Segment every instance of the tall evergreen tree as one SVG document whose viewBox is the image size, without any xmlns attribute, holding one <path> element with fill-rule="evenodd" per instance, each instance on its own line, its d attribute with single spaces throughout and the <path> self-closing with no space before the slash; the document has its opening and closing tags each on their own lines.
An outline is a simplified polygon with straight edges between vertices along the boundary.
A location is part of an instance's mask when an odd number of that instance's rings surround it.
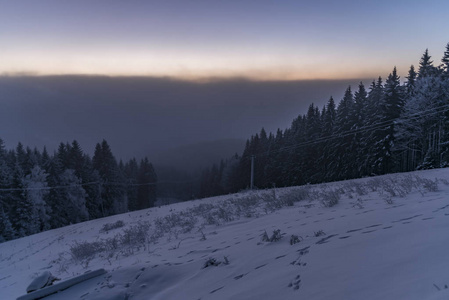
<svg viewBox="0 0 449 300">
<path fill-rule="evenodd" d="M 373 81 L 371 85 L 367 100 L 366 112 L 366 124 L 369 128 L 364 131 L 362 137 L 362 144 L 367 145 L 365 161 L 363 167 L 367 174 L 371 175 L 378 172 L 376 165 L 378 150 L 374 146 L 383 137 L 383 126 L 381 126 L 383 121 L 382 116 L 382 102 L 384 91 L 384 89 L 381 76 L 377 81 Z"/>
<path fill-rule="evenodd" d="M 61 201 L 63 205 L 63 217 L 67 224 L 73 224 L 89 220 L 89 214 L 86 205 L 86 200 L 87 196 L 86 192 L 81 185 L 81 179 L 75 174 L 75 170 L 71 169 L 66 169 L 59 177 L 59 181 L 62 186 L 67 186 L 63 190 Z"/>
<path fill-rule="evenodd" d="M 47 174 L 37 165 L 30 171 L 32 172 L 24 177 L 23 182 L 25 200 L 25 207 L 29 207 L 27 211 L 23 211 L 23 222 L 26 222 L 26 234 L 33 234 L 50 229 L 50 222 L 51 208 L 48 206 L 46 197 L 48 194 L 47 185 Z"/>
<path fill-rule="evenodd" d="M 331 176 L 335 179 L 348 179 L 352 177 L 352 171 L 354 158 L 351 149 L 353 146 L 353 135 L 346 134 L 354 125 L 353 107 L 354 103 L 351 87 L 348 87 L 343 98 L 339 103 L 336 114 L 335 127 L 335 133 L 338 137 L 335 143 L 335 146 L 333 154 L 332 168 L 331 168 L 333 175 Z"/>
<path fill-rule="evenodd" d="M 323 180 L 332 180 L 331 168 L 333 159 L 332 155 L 334 150 L 333 146 L 335 141 L 333 138 L 334 134 L 334 130 L 336 115 L 336 109 L 335 102 L 331 96 L 326 105 L 326 108 L 323 119 L 322 132 L 323 137 L 326 139 L 324 142 L 321 161 L 322 161 L 321 165 L 323 169 Z"/>
<path fill-rule="evenodd" d="M 414 95 L 415 86 L 417 75 L 413 65 L 411 65 L 409 70 L 408 75 L 406 78 L 407 79 L 406 88 L 406 93 L 408 97 L 410 97 Z"/>
<path fill-rule="evenodd" d="M 101 185 L 99 187 L 101 190 L 101 210 L 104 216 L 125 212 L 128 206 L 124 186 L 117 162 L 113 155 L 109 145 L 106 140 L 103 140 L 101 144 L 97 144 L 95 150 L 94 155 L 92 160 L 93 168 L 98 171 L 102 181 Z"/>
<path fill-rule="evenodd" d="M 138 186 L 137 193 L 137 208 L 142 209 L 146 208 L 153 207 L 156 200 L 156 184 L 157 178 L 153 166 L 146 157 L 142 160 L 141 160 L 138 172 L 137 181 Z"/>
<path fill-rule="evenodd" d="M 444 76 L 444 77 L 448 78 L 449 76 L 449 43 L 447 43 L 446 47 L 442 60 L 441 59 L 442 63 L 441 68 L 443 72 Z"/>
<path fill-rule="evenodd" d="M 377 130 L 378 134 L 373 147 L 376 159 L 374 165 L 376 173 L 385 174 L 394 171 L 395 163 L 395 158 L 393 155 L 394 142 L 395 142 L 396 129 L 393 120 L 399 118 L 403 109 L 404 103 L 403 89 L 400 85 L 399 75 L 398 77 L 396 67 L 394 67 L 393 72 L 389 74 L 385 84 L 383 97 L 378 111 L 382 127 Z"/>
<path fill-rule="evenodd" d="M 367 99 L 368 95 L 364 86 L 361 81 L 358 88 L 354 95 L 354 103 L 353 112 L 354 124 L 351 130 L 354 131 L 353 141 L 353 145 L 354 157 L 355 158 L 353 170 L 352 177 L 358 177 L 362 174 L 366 173 L 365 159 L 368 151 L 367 150 L 368 148 L 363 137 L 364 137 L 363 128 L 368 122 Z"/>
<path fill-rule="evenodd" d="M 418 77 L 423 78 L 421 77 L 426 77 L 430 76 L 435 73 L 435 69 L 433 65 L 433 60 L 432 62 L 431 57 L 428 52 L 428 49 L 426 49 L 419 63 L 419 66 Z"/>
</svg>

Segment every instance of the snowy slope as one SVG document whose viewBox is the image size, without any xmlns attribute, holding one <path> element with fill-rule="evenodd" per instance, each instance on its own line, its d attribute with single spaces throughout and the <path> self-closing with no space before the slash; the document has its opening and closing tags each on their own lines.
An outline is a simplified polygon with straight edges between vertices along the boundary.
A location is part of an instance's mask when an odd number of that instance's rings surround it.
<svg viewBox="0 0 449 300">
<path fill-rule="evenodd" d="M 83 223 L 0 244 L 0 281 L 1 299 L 14 299 L 23 294 L 34 277 L 46 270 L 64 280 L 93 269 L 106 268 L 107 274 L 87 281 L 47 298 L 50 299 L 306 299 L 449 299 L 449 241 L 447 231 L 449 227 L 449 168 L 403 174 L 398 174 L 298 188 L 277 189 L 275 193 L 265 191 L 218 197 L 150 209 Z M 278 241 L 268 242 L 261 239 L 264 232 L 271 236 L 274 230 L 279 230 L 283 237 Z M 121 221 L 126 225 L 104 232 L 102 226 Z M 132 233 L 139 237 L 140 229 L 144 229 L 145 241 L 130 242 Z M 326 207 L 337 193 L 339 198 L 338 205 Z M 290 245 L 291 235 L 297 235 L 300 242 Z M 219 264 L 204 267 L 211 257 Z M 74 249 L 87 252 L 75 255 Z M 286 200 L 297 199 L 292 203 Z"/>
</svg>

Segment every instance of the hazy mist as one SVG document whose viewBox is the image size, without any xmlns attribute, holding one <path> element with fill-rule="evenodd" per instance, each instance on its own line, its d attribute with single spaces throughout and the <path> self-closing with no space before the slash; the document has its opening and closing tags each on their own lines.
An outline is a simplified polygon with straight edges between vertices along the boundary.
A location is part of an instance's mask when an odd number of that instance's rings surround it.
<svg viewBox="0 0 449 300">
<path fill-rule="evenodd" d="M 115 155 L 119 158 L 127 159 L 133 157 L 139 158 L 146 155 L 151 159 L 158 159 L 166 153 L 176 156 L 175 148 L 185 145 L 228 139 L 246 139 L 258 132 L 263 127 L 268 131 L 274 131 L 278 128 L 284 129 L 290 125 L 293 118 L 305 113 L 308 106 L 313 102 L 321 108 L 332 94 L 337 103 L 349 84 L 355 89 L 360 80 L 268 81 L 251 81 L 242 79 L 216 80 L 201 83 L 167 78 L 137 77 L 66 76 L 2 76 L 0 80 L 0 136 L 5 142 L 7 148 L 15 147 L 19 141 L 28 146 L 41 148 L 45 146 L 52 152 L 60 142 L 70 142 L 76 138 L 85 151 L 92 154 L 96 143 L 105 138 L 110 144 Z M 369 86 L 371 80 L 364 80 L 365 86 Z"/>
</svg>

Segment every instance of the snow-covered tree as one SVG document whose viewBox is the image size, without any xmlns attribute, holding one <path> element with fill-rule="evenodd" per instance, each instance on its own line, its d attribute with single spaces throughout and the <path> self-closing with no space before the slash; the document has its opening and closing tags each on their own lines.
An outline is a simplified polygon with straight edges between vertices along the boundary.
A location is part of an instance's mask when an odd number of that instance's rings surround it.
<svg viewBox="0 0 449 300">
<path fill-rule="evenodd" d="M 9 215 L 5 212 L 2 206 L 0 204 L 0 243 L 6 241 L 14 239 L 16 235 L 15 231 L 11 223 Z"/>
<path fill-rule="evenodd" d="M 25 176 L 23 180 L 24 196 L 29 208 L 25 213 L 30 214 L 25 218 L 29 219 L 29 223 L 27 224 L 28 234 L 33 234 L 41 231 L 50 229 L 50 216 L 51 210 L 46 201 L 46 197 L 48 194 L 47 173 L 37 165 L 31 169 L 31 173 Z"/>
<path fill-rule="evenodd" d="M 60 185 L 67 187 L 62 189 L 63 190 L 62 194 L 61 205 L 65 214 L 65 218 L 68 224 L 72 224 L 81 222 L 89 219 L 89 214 L 86 207 L 86 199 L 87 195 L 84 189 L 81 185 L 81 180 L 76 175 L 74 170 L 70 169 L 66 169 L 60 176 Z"/>
</svg>

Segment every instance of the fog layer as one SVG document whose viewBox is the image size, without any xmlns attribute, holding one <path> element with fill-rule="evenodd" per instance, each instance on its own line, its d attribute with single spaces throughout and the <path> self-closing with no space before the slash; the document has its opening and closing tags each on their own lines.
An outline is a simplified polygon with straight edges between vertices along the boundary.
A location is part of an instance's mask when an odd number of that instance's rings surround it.
<svg viewBox="0 0 449 300">
<path fill-rule="evenodd" d="M 258 82 L 241 79 L 218 80 L 199 83 L 165 78 L 139 77 L 61 76 L 0 76 L 0 136 L 5 142 L 7 148 L 15 147 L 19 141 L 28 146 L 41 148 L 45 146 L 52 152 L 60 142 L 70 142 L 76 138 L 86 152 L 92 153 L 96 143 L 104 139 L 109 142 L 115 155 L 119 158 L 127 159 L 133 157 L 139 158 L 146 155 L 155 159 L 168 150 L 184 145 L 227 139 L 245 139 L 258 132 L 263 127 L 268 131 L 274 131 L 278 128 L 285 129 L 295 117 L 306 112 L 307 107 L 313 102 L 322 108 L 332 94 L 338 103 L 348 85 L 356 86 L 360 80 L 269 81 Z M 367 87 L 371 80 L 364 80 Z"/>
</svg>

